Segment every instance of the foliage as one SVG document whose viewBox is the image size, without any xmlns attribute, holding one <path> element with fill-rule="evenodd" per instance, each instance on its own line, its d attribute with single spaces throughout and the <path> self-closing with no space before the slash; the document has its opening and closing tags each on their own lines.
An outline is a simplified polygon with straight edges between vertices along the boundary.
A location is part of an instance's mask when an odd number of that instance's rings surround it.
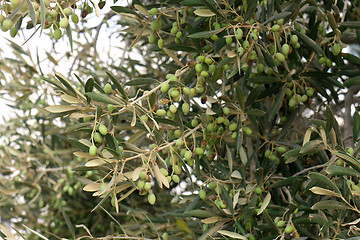
<svg viewBox="0 0 360 240">
<path fill-rule="evenodd" d="M 28 1 L 2 4 L 7 19 L 22 21 L 30 16 L 30 27 L 66 29 L 74 53 L 78 54 L 85 49 L 96 50 L 73 65 L 74 78 L 58 73 L 48 76 L 37 70 L 39 64 L 26 64 L 19 46 L 12 44 L 20 61 L 4 59 L 2 67 L 6 72 L 1 89 L 16 99 L 14 106 L 21 114 L 7 122 L 2 130 L 5 143 L 1 149 L 1 191 L 4 196 L 1 201 L 2 218 L 17 218 L 33 234 L 64 237 L 101 236 L 176 239 L 232 238 L 237 239 L 345 239 L 359 236 L 359 182 L 360 166 L 358 155 L 359 118 L 355 94 L 359 91 L 359 57 L 341 51 L 348 44 L 359 44 L 359 1 L 314 1 L 200 0 L 132 2 L 128 7 L 112 6 L 104 21 L 117 17 L 117 22 L 123 29 L 117 38 L 126 42 L 134 54 L 116 61 L 101 62 L 94 44 L 83 45 L 73 39 L 73 31 L 86 35 L 79 26 L 73 27 L 65 23 L 78 5 L 84 18 L 92 9 L 89 3 L 62 2 L 50 3 L 41 0 L 30 5 Z M 104 2 L 91 5 L 98 14 Z M 44 92 L 32 103 L 30 96 L 39 95 L 39 90 Z M 100 24 L 95 35 L 88 34 L 96 40 L 99 34 Z M 3 30 L 10 29 L 6 22 L 2 20 Z M 22 27 L 21 23 L 15 25 L 16 33 Z"/>
</svg>

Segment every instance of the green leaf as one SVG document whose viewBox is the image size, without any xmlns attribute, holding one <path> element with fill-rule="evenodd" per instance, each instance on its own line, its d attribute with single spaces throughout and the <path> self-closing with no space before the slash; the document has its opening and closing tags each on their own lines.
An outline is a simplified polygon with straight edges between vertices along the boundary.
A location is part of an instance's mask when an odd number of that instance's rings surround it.
<svg viewBox="0 0 360 240">
<path fill-rule="evenodd" d="M 217 34 L 223 31 L 226 28 L 220 28 L 220 29 L 208 31 L 204 31 L 195 33 L 188 35 L 189 38 L 206 38 L 210 37 L 215 34 Z"/>
<path fill-rule="evenodd" d="M 86 93 L 85 94 L 85 95 L 96 101 L 102 102 L 104 103 L 118 105 L 119 103 L 119 102 L 113 99 L 107 95 L 102 93 L 88 92 Z"/>
<path fill-rule="evenodd" d="M 76 139 L 68 139 L 68 141 L 70 144 L 71 145 L 83 151 L 87 152 L 89 151 L 89 147 L 80 142 Z"/>
<path fill-rule="evenodd" d="M 346 79 L 346 80 L 343 85 L 346 87 L 349 87 L 360 84 L 360 76 L 355 76 L 357 77 L 354 77 Z"/>
<path fill-rule="evenodd" d="M 45 14 L 46 10 L 45 9 L 45 5 L 43 1 L 44 0 L 40 0 L 40 8 L 41 12 L 40 15 L 41 29 L 40 33 L 41 33 L 45 26 Z"/>
<path fill-rule="evenodd" d="M 329 11 L 327 9 L 326 14 L 326 15 L 328 19 L 328 21 L 330 25 L 334 32 L 335 31 L 338 29 L 337 25 L 338 25 L 335 19 L 333 14 Z"/>
<path fill-rule="evenodd" d="M 293 33 L 297 35 L 300 39 L 301 40 L 313 50 L 318 56 L 322 56 L 323 55 L 323 51 L 319 45 L 319 44 L 314 41 L 314 40 L 310 38 L 306 35 L 295 30 L 292 30 Z"/>
<path fill-rule="evenodd" d="M 340 191 L 339 189 L 334 182 L 324 175 L 316 172 L 311 172 L 308 177 L 317 184 L 314 185 L 318 186 L 318 183 L 322 183 L 326 188 L 329 188 L 333 190 L 338 193 L 340 193 Z"/>
<path fill-rule="evenodd" d="M 259 116 L 264 116 L 266 112 L 262 110 L 258 109 L 253 109 L 246 111 L 247 116 L 248 115 Z"/>
<path fill-rule="evenodd" d="M 109 77 L 110 79 L 118 90 L 119 90 L 120 94 L 123 96 L 126 101 L 128 101 L 128 97 L 122 85 L 110 72 L 106 71 L 106 73 Z"/>
<path fill-rule="evenodd" d="M 360 173 L 360 165 L 359 161 L 354 158 L 348 154 L 344 152 L 336 151 L 332 151 L 332 153 L 336 155 L 336 156 L 340 158 L 348 164 L 355 170 Z"/>
<path fill-rule="evenodd" d="M 171 46 L 168 46 L 165 48 L 176 51 L 193 52 L 198 52 L 198 50 L 194 48 L 188 46 L 180 45 L 169 45 Z"/>
<path fill-rule="evenodd" d="M 287 11 L 286 11 L 276 14 L 269 18 L 264 22 L 263 21 L 263 25 L 265 25 L 273 21 L 275 21 L 279 19 L 285 18 L 290 15 L 291 15 L 291 12 Z"/>
<path fill-rule="evenodd" d="M 234 216 L 233 202 L 227 191 L 224 187 L 225 186 L 221 185 L 222 190 L 222 194 L 227 205 L 227 206 L 229 209 L 232 215 Z"/>
<path fill-rule="evenodd" d="M 285 94 L 285 91 L 282 89 L 281 89 L 278 94 L 276 99 L 272 107 L 269 111 L 269 115 L 268 113 L 269 118 L 268 119 L 270 123 L 272 120 L 278 112 L 280 108 L 282 105 Z"/>
<path fill-rule="evenodd" d="M 248 81 L 252 83 L 263 84 L 268 84 L 281 81 L 281 79 L 275 77 L 267 76 L 258 76 L 260 77 L 249 78 Z"/>
<path fill-rule="evenodd" d="M 331 109 L 327 106 L 326 109 L 326 126 L 325 131 L 327 135 L 333 127 L 335 123 L 335 118 L 333 113 Z"/>
<path fill-rule="evenodd" d="M 250 106 L 259 96 L 263 90 L 263 87 L 261 86 L 259 86 L 257 87 L 251 91 L 246 100 L 245 105 L 246 106 Z"/>
<path fill-rule="evenodd" d="M 213 7 L 219 4 L 215 1 L 207 0 L 201 0 L 202 2 L 205 6 L 219 17 L 224 18 L 224 16 L 222 12 L 221 13 L 221 9 L 220 11 L 215 7 Z"/>
<path fill-rule="evenodd" d="M 73 44 L 72 31 L 70 25 L 70 23 L 66 28 L 66 34 L 69 40 L 70 47 L 71 49 L 71 53 L 73 50 Z"/>
<path fill-rule="evenodd" d="M 132 80 L 125 83 L 124 85 L 131 86 L 147 85 L 148 84 L 159 83 L 159 81 L 155 79 L 151 78 L 138 78 L 133 80 Z"/>
<path fill-rule="evenodd" d="M 94 84 L 94 80 L 93 78 L 89 78 L 86 83 L 85 86 L 85 90 L 86 94 L 88 92 L 92 92 L 93 90 Z"/>
<path fill-rule="evenodd" d="M 353 127 L 353 142 L 355 143 L 359 137 L 360 127 L 360 116 L 358 112 L 356 110 L 354 114 Z"/>
<path fill-rule="evenodd" d="M 314 153 L 320 150 L 325 148 L 325 147 L 322 143 L 324 142 L 321 140 L 312 140 L 308 142 L 303 146 L 301 148 L 300 153 L 303 154 L 307 154 Z"/>
<path fill-rule="evenodd" d="M 240 85 L 237 84 L 235 88 L 237 100 L 239 105 L 241 109 L 245 109 L 244 102 L 244 94 Z"/>
<path fill-rule="evenodd" d="M 66 79 L 63 75 L 59 73 L 55 73 L 55 77 L 65 86 L 67 90 L 70 90 L 66 92 L 68 93 L 68 94 L 73 96 L 77 96 L 77 93 L 75 89 L 73 88 L 68 79 Z"/>
<path fill-rule="evenodd" d="M 339 22 L 339 25 L 342 26 L 350 28 L 356 29 L 360 28 L 360 21 L 347 21 L 343 22 Z"/>
<path fill-rule="evenodd" d="M 114 12 L 119 13 L 128 13 L 137 15 L 137 13 L 133 10 L 127 7 L 117 6 L 112 6 L 110 7 Z"/>
<path fill-rule="evenodd" d="M 31 0 L 26 0 L 27 2 L 28 8 L 30 13 L 30 17 L 32 21 L 33 26 L 35 27 L 36 25 L 36 16 L 35 11 L 30 1 Z"/>
<path fill-rule="evenodd" d="M 333 166 L 329 166 L 329 168 L 325 171 L 330 175 L 347 176 L 360 176 L 360 173 L 351 168 L 347 167 L 339 166 L 331 165 Z"/>
<path fill-rule="evenodd" d="M 216 216 L 216 214 L 212 212 L 204 210 L 196 209 L 194 210 L 186 211 L 184 214 L 188 216 L 199 218 L 206 218 Z"/>
<path fill-rule="evenodd" d="M 333 210 L 344 209 L 350 209 L 350 207 L 341 202 L 334 200 L 324 200 L 319 202 L 318 202 L 314 204 L 311 208 L 311 209 L 316 210 L 329 209 Z"/>
<path fill-rule="evenodd" d="M 360 58 L 354 55 L 349 53 L 345 53 L 344 56 L 344 58 L 352 63 L 359 65 L 360 65 Z"/>
<path fill-rule="evenodd" d="M 253 15 L 257 7 L 258 1 L 256 0 L 247 0 L 248 5 L 244 19 L 246 21 L 250 19 Z"/>
</svg>

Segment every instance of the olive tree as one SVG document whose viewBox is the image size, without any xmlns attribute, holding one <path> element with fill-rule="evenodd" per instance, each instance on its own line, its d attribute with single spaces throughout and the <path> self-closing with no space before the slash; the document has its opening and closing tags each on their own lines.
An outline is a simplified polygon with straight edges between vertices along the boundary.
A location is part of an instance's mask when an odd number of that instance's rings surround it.
<svg viewBox="0 0 360 240">
<path fill-rule="evenodd" d="M 208 0 L 158 1 L 133 1 L 126 7 L 107 2 L 40 2 L 3 2 L 2 28 L 14 36 L 23 26 L 20 22 L 30 17 L 27 27 L 47 31 L 54 40 L 68 38 L 75 57 L 69 76 L 58 71 L 49 76 L 35 70 L 42 64 L 33 64 L 33 73 L 7 70 L 12 77 L 8 83 L 31 83 L 32 89 L 2 84 L 3 90 L 16 98 L 25 115 L 12 120 L 4 131 L 7 142 L 1 150 L 5 172 L 2 177 L 8 183 L 1 186 L 7 197 L 3 204 L 19 211 L 7 211 L 8 217 L 18 217 L 24 231 L 44 238 L 52 236 L 77 238 L 108 237 L 123 239 L 295 239 L 345 239 L 358 236 L 360 186 L 359 181 L 358 140 L 360 128 L 357 100 L 360 58 L 354 53 L 359 40 L 359 3 L 355 1 Z M 122 57 L 115 59 L 109 53 L 107 61 L 102 61 L 93 41 L 83 44 L 75 40 L 74 33 L 97 41 L 101 27 L 110 22 L 117 24 L 108 28 L 116 38 L 126 44 Z M 104 4 L 111 4 L 111 10 L 93 31 L 80 23 L 76 13 L 81 13 L 81 23 L 86 22 L 87 14 L 93 11 L 99 15 Z M 36 101 L 24 108 L 22 100 L 46 85 L 45 102 Z M 34 220 L 19 209 L 26 209 L 42 220 Z M 30 68 L 25 63 L 6 61 L 23 69 Z"/>
</svg>

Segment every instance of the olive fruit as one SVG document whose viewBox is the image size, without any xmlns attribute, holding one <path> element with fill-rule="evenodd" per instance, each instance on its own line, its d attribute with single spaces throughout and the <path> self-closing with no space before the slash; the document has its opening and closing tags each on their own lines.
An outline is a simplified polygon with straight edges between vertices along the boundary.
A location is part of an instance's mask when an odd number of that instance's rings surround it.
<svg viewBox="0 0 360 240">
<path fill-rule="evenodd" d="M 154 205 L 156 201 L 156 198 L 154 194 L 152 193 L 151 192 L 148 196 L 148 202 L 152 205 Z"/>
<path fill-rule="evenodd" d="M 92 156 L 95 156 L 97 152 L 97 147 L 95 145 L 91 145 L 93 146 L 90 146 L 89 150 L 89 154 Z"/>
<path fill-rule="evenodd" d="M 65 17 L 61 19 L 59 25 L 61 28 L 67 28 L 67 27 L 69 23 L 68 19 Z"/>
<path fill-rule="evenodd" d="M 289 225 L 291 226 L 287 226 L 285 229 L 285 233 L 289 234 L 293 232 L 294 230 L 293 226 Z"/>
<path fill-rule="evenodd" d="M 158 109 L 156 113 L 157 115 L 161 117 L 166 115 L 166 111 L 163 109 Z"/>
<path fill-rule="evenodd" d="M 102 135 L 106 135 L 108 133 L 107 129 L 105 125 L 101 124 L 99 127 L 99 131 Z"/>
<path fill-rule="evenodd" d="M 173 174 L 172 179 L 175 183 L 179 183 L 180 181 L 180 179 L 178 175 L 174 175 Z"/>
<path fill-rule="evenodd" d="M 2 26 L 5 30 L 6 31 L 10 29 L 13 25 L 13 24 L 12 20 L 8 19 L 6 19 L 2 22 Z"/>
<path fill-rule="evenodd" d="M 204 190 L 200 190 L 199 195 L 202 200 L 206 199 L 206 192 Z"/>
<path fill-rule="evenodd" d="M 151 10 L 150 8 L 149 14 L 152 15 L 156 15 L 158 13 L 158 9 L 156 8 L 152 8 Z"/>
</svg>

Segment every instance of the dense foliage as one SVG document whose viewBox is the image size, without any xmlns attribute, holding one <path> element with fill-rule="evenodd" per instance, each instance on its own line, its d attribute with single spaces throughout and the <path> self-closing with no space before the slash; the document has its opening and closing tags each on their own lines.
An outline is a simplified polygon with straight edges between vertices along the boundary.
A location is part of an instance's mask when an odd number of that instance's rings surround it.
<svg viewBox="0 0 360 240">
<path fill-rule="evenodd" d="M 26 28 L 44 32 L 40 38 L 52 38 L 54 46 L 47 54 L 47 62 L 43 63 L 15 43 L 10 41 L 15 56 L 1 59 L 1 95 L 14 101 L 11 105 L 17 114 L 1 126 L 0 195 L 1 220 L 11 221 L 19 236 L 30 239 L 111 237 L 121 239 L 344 239 L 359 236 L 360 170 L 358 140 L 360 129 L 357 95 L 360 83 L 359 72 L 360 59 L 354 52 L 360 40 L 359 1 L 276 0 L 233 0 L 133 1 L 126 8 L 109 2 L 2 0 L 0 20 L 2 29 L 14 37 Z M 113 57 L 113 42 L 97 42 L 103 26 L 125 45 L 122 56 Z M 68 73 L 52 54 L 60 51 L 55 47 L 62 38 L 71 44 L 62 54 L 73 62 Z M 103 19 L 98 26 L 90 28 L 85 24 L 93 12 Z M 0 237 L 13 235 L 4 225 L 0 225 Z M 109 44 L 109 51 L 105 58 L 97 48 Z M 47 63 L 54 72 L 48 76 L 41 68 Z M 100 12 L 104 5 L 111 5 L 111 11 L 105 14 Z M 352 53 L 344 53 L 343 48 L 347 47 Z"/>
</svg>

